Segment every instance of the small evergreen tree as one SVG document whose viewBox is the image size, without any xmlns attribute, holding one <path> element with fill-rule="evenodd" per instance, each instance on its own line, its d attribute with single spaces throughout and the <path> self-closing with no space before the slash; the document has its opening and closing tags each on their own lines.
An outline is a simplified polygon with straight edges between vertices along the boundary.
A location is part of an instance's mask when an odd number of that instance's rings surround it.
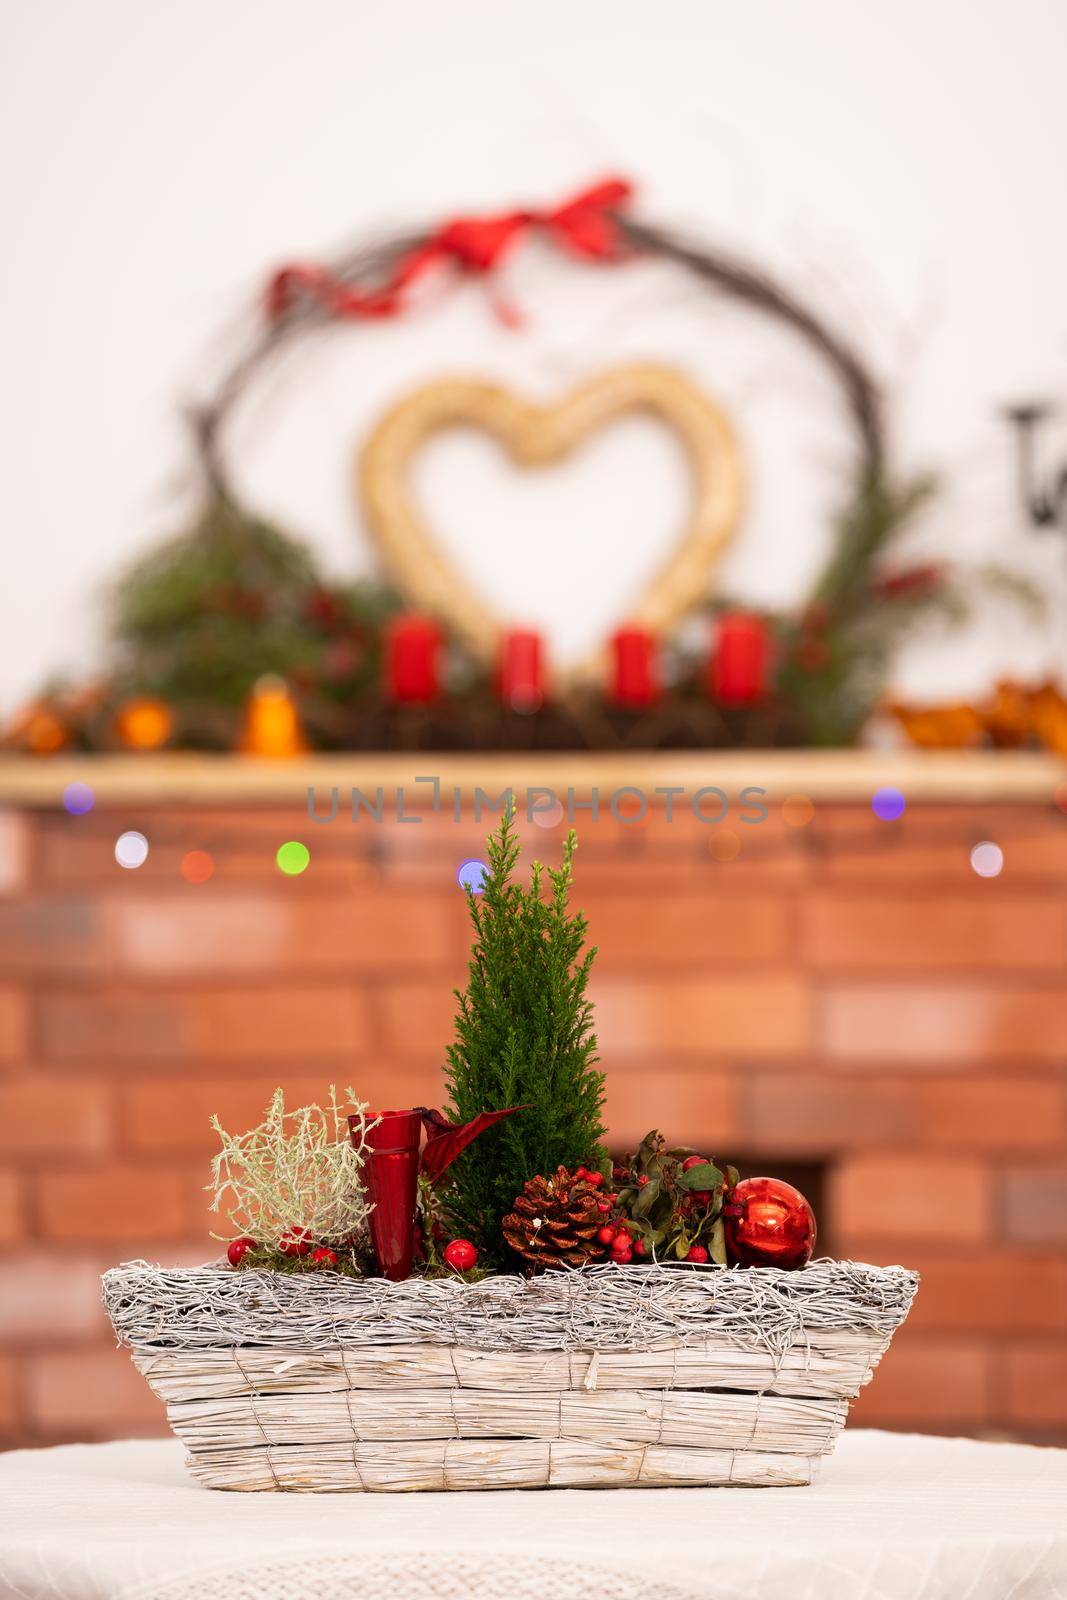
<svg viewBox="0 0 1067 1600">
<path fill-rule="evenodd" d="M 601 1160 L 603 1074 L 594 1070 L 597 1045 L 586 987 L 596 948 L 582 953 L 587 925 L 584 916 L 567 912 L 576 834 L 568 834 L 559 870 L 546 869 L 551 894 L 542 896 L 546 868 L 535 861 L 528 888 L 512 878 L 520 848 L 509 803 L 499 828 L 488 840 L 488 867 L 479 897 L 467 890 L 474 935 L 466 992 L 457 991 L 456 1042 L 448 1049 L 448 1075 L 454 1120 L 465 1123 L 483 1111 L 519 1105 L 525 1108 L 493 1127 L 466 1150 L 457 1163 L 450 1207 L 458 1223 L 476 1236 L 488 1258 L 499 1260 L 507 1254 L 500 1226 L 526 1182 L 534 1176 Z"/>
</svg>

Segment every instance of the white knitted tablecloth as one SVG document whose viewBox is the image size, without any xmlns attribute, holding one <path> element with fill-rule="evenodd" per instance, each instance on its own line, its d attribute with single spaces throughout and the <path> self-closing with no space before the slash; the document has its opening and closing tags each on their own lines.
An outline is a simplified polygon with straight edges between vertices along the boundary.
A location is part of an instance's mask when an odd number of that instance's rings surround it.
<svg viewBox="0 0 1067 1600">
<path fill-rule="evenodd" d="M 855 1431 L 845 1433 L 813 1488 L 548 1491 L 394 1495 L 230 1494 L 198 1488 L 183 1474 L 181 1445 L 169 1440 L 75 1446 L 0 1455 L 0 1596 L 55 1600 L 464 1600 L 926 1600 L 1056 1600 L 1067 1595 L 1067 1451 Z"/>
</svg>

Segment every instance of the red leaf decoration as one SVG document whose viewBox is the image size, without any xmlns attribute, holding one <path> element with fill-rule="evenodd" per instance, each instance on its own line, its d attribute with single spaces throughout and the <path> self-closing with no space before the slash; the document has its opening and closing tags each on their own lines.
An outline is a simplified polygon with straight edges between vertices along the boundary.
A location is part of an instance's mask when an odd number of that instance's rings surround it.
<svg viewBox="0 0 1067 1600">
<path fill-rule="evenodd" d="M 434 1184 L 439 1181 L 448 1168 L 469 1144 L 490 1126 L 524 1108 L 517 1106 L 483 1113 L 465 1124 L 452 1124 L 438 1111 L 423 1107 L 417 1108 L 428 1138 L 421 1155 L 420 1174 Z"/>
</svg>

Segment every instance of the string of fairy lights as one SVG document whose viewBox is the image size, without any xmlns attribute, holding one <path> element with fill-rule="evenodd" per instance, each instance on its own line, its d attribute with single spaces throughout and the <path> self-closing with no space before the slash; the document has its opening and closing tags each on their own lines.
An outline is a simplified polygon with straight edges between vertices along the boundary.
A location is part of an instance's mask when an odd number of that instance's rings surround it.
<svg viewBox="0 0 1067 1600">
<path fill-rule="evenodd" d="M 909 808 L 902 790 L 884 786 L 870 797 L 870 810 L 886 830 L 850 837 L 842 844 L 810 827 L 819 814 L 815 801 L 806 794 L 786 795 L 777 805 L 779 819 L 792 838 L 782 842 L 781 834 L 764 846 L 752 827 L 742 831 L 720 823 L 711 826 L 704 850 L 714 863 L 725 865 L 740 859 L 760 861 L 801 843 L 813 853 L 832 856 L 838 848 L 852 855 L 881 852 L 902 842 L 897 828 Z M 249 852 L 248 832 L 217 833 L 192 845 L 187 833 L 179 833 L 171 823 L 154 825 L 152 841 L 142 829 L 126 828 L 111 840 L 114 860 L 120 869 L 134 872 L 145 865 L 154 846 L 181 850 L 176 869 L 184 881 L 193 886 L 207 884 L 229 852 Z M 960 858 L 979 879 L 997 879 L 1004 870 L 1012 837 L 1032 830 L 1034 813 L 1020 813 L 1019 821 L 1005 826 L 1003 815 L 998 818 L 998 839 L 962 837 L 958 820 L 948 825 L 914 817 L 906 837 L 911 844 L 952 844 L 960 849 Z M 305 841 L 291 837 L 273 847 L 274 865 L 284 877 L 298 878 L 313 868 L 313 852 Z M 97 799 L 89 783 L 72 781 L 62 792 L 62 806 L 71 818 L 84 818 L 94 811 Z M 454 873 L 459 887 L 480 894 L 488 867 L 480 857 L 465 857 Z M 533 812 L 530 820 L 547 831 L 564 823 L 564 807 L 559 801 Z M 364 836 L 359 848 L 365 864 L 372 872 L 383 851 Z M 314 855 L 326 861 L 340 853 L 335 840 L 318 839 Z M 1053 798 L 1054 810 L 1067 816 L 1067 784 L 1059 786 Z"/>
</svg>

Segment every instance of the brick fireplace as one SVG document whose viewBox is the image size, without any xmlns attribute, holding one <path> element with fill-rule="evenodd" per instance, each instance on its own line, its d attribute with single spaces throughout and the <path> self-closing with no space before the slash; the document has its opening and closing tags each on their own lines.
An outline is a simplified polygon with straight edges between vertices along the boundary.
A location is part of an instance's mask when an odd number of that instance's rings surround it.
<svg viewBox="0 0 1067 1600">
<path fill-rule="evenodd" d="M 640 823 L 580 812 L 577 892 L 599 950 L 594 987 L 613 1145 L 627 1148 L 653 1126 L 756 1169 L 793 1173 L 820 1207 L 824 1247 L 839 1255 L 918 1266 L 924 1281 L 912 1316 L 856 1413 L 868 1425 L 1051 1439 L 1067 1433 L 1067 819 L 1050 801 L 1058 773 L 1045 763 L 988 768 L 977 755 L 956 780 L 901 779 L 910 804 L 900 823 L 879 823 L 868 803 L 887 766 L 777 765 L 766 822 L 709 824 L 659 805 Z M 65 775 L 8 764 L 0 779 L 0 1180 L 0 1433 L 6 1442 L 47 1442 L 159 1431 L 158 1405 L 108 1336 L 98 1304 L 98 1271 L 124 1256 L 193 1262 L 212 1254 L 205 1194 L 212 1110 L 230 1127 L 257 1121 L 276 1083 L 296 1102 L 348 1082 L 373 1103 L 433 1102 L 466 957 L 466 915 L 455 867 L 479 848 L 486 826 L 423 813 L 420 823 L 309 822 L 300 775 L 214 780 L 187 766 L 163 779 L 100 768 L 95 811 L 72 819 L 55 804 Z M 138 872 L 115 867 L 112 844 L 125 827 L 147 835 L 151 854 Z M 277 844 L 295 836 L 310 844 L 313 867 L 295 879 L 273 865 Z M 1002 844 L 1006 869 L 988 882 L 969 870 L 969 849 L 982 838 Z M 527 853 L 557 857 L 562 826 L 522 825 Z M 217 864 L 209 883 L 185 883 L 178 867 L 189 849 L 208 850 Z M 810 822 L 790 827 L 779 801 L 800 792 L 816 802 Z M 731 828 L 741 843 L 736 859 L 715 859 L 708 842 Z M 685 781 L 644 765 L 634 783 Z M 734 757 L 757 784 L 762 760 Z"/>
</svg>

